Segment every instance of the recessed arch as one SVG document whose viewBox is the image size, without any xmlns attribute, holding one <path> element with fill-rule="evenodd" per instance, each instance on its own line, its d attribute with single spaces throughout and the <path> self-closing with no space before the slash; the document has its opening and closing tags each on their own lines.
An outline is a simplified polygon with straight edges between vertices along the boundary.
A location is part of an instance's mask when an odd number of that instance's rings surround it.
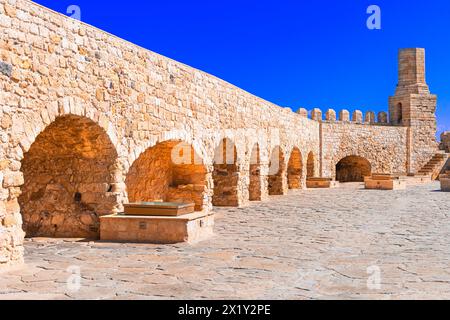
<svg viewBox="0 0 450 320">
<path fill-rule="evenodd" d="M 358 156 L 351 155 L 353 156 L 348 156 L 340 160 L 336 165 L 336 180 L 340 182 L 363 182 L 365 176 L 371 176 L 371 165 L 369 161 L 365 158 Z"/>
<path fill-rule="evenodd" d="M 297 189 L 301 188 L 301 182 L 303 170 L 303 165 L 302 156 L 300 150 L 296 147 L 294 147 L 291 153 L 291 155 L 288 164 L 287 173 L 288 183 L 289 189 Z"/>
<path fill-rule="evenodd" d="M 214 159 L 213 182 L 214 180 L 213 206 L 239 206 L 238 191 L 238 186 L 239 176 L 237 162 L 237 151 L 235 143 L 227 138 L 223 138 L 215 150 Z"/>
<path fill-rule="evenodd" d="M 261 201 L 261 173 L 260 150 L 259 145 L 257 142 L 253 147 L 251 153 L 249 172 L 250 177 L 249 178 L 249 201 Z"/>
<path fill-rule="evenodd" d="M 72 115 L 65 115 L 57 118 L 38 135 L 24 156 L 21 163 L 25 181 L 22 187 L 19 202 L 23 218 L 23 227 L 28 237 L 99 238 L 99 216 L 111 214 L 118 205 L 117 196 L 114 192 L 120 170 L 117 152 L 108 135 L 97 123 L 85 117 Z"/>
<path fill-rule="evenodd" d="M 171 140 L 158 143 L 154 146 L 149 148 L 136 159 L 129 170 L 125 180 L 129 202 L 149 202 L 156 201 L 189 203 L 194 203 L 196 212 L 203 210 L 205 204 L 206 180 L 206 169 L 201 158 L 190 144 L 180 140 Z"/>
<path fill-rule="evenodd" d="M 285 174 L 286 170 L 285 159 L 283 151 L 280 146 L 276 146 L 272 151 L 270 159 L 269 168 L 269 195 L 281 195 L 285 194 Z"/>
<path fill-rule="evenodd" d="M 316 169 L 315 164 L 316 160 L 315 159 L 314 153 L 312 151 L 308 154 L 307 163 L 307 178 L 310 178 L 315 177 L 316 173 Z"/>
</svg>

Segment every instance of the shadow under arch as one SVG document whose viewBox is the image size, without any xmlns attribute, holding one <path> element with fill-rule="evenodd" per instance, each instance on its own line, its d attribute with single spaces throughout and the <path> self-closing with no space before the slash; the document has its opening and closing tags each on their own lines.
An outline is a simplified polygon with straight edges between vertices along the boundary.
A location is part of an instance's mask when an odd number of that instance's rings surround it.
<svg viewBox="0 0 450 320">
<path fill-rule="evenodd" d="M 287 174 L 288 183 L 289 189 L 297 189 L 301 188 L 301 181 L 303 173 L 303 164 L 302 155 L 299 149 L 300 148 L 294 147 L 291 153 L 290 158 L 288 163 Z"/>
<path fill-rule="evenodd" d="M 312 152 L 313 151 L 309 152 L 307 160 L 307 178 L 312 178 L 316 176 L 316 161 L 314 153 Z"/>
<path fill-rule="evenodd" d="M 260 150 L 259 144 L 256 142 L 251 151 L 251 154 L 249 170 L 250 179 L 249 184 L 249 201 L 261 201 L 262 197 L 261 169 Z"/>
<path fill-rule="evenodd" d="M 125 181 L 129 201 L 134 203 L 137 202 L 152 202 L 156 201 L 186 203 L 195 203 L 195 211 L 201 211 L 205 207 L 206 177 L 207 171 L 203 161 L 190 144 L 180 140 L 167 140 L 169 141 L 160 142 L 144 151 L 133 163 L 128 171 Z"/>
<path fill-rule="evenodd" d="M 269 195 L 284 195 L 286 192 L 286 169 L 284 152 L 280 146 L 276 146 L 278 147 L 273 148 L 270 159 L 269 168 L 268 187 L 269 191 Z"/>
<path fill-rule="evenodd" d="M 122 182 L 115 180 L 120 176 L 120 166 L 118 160 L 118 154 L 107 133 L 100 125 L 87 117 L 72 115 L 64 115 L 57 118 L 40 133 L 24 155 L 21 163 L 24 180 L 19 201 L 23 219 L 23 227 L 28 237 L 36 237 L 99 238 L 99 217 L 103 215 L 112 214 L 118 206 L 118 197 L 115 191 L 115 184 Z"/>
<path fill-rule="evenodd" d="M 235 143 L 228 138 L 223 138 L 215 150 L 214 157 L 214 161 L 213 180 L 214 184 L 213 203 L 214 206 L 222 206 L 226 207 L 230 206 L 234 207 L 239 205 L 238 190 L 239 175 L 237 163 L 237 151 Z"/>
<path fill-rule="evenodd" d="M 351 155 L 343 158 L 336 164 L 336 180 L 340 182 L 363 182 L 365 176 L 371 176 L 371 163 L 367 159 L 360 156 Z"/>
</svg>

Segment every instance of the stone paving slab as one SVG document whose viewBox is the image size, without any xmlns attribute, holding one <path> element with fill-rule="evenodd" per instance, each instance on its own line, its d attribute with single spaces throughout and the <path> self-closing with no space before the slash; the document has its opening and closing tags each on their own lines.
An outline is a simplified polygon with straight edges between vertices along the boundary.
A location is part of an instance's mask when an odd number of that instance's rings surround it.
<svg viewBox="0 0 450 320">
<path fill-rule="evenodd" d="M 406 190 L 390 191 L 364 190 L 362 184 L 343 184 L 340 189 L 321 189 L 294 191 L 288 195 L 271 197 L 270 201 L 252 204 L 244 208 L 217 208 L 215 237 L 193 245 L 184 244 L 168 245 L 124 244 L 77 240 L 49 239 L 28 239 L 25 244 L 27 265 L 0 273 L 0 299 L 428 299 L 433 298 L 450 299 L 450 200 L 448 193 L 440 192 L 438 183 L 410 187 Z M 380 270 L 380 286 L 368 287 L 368 280 L 375 270 Z M 73 286 L 72 268 L 80 271 L 80 287 Z"/>
</svg>

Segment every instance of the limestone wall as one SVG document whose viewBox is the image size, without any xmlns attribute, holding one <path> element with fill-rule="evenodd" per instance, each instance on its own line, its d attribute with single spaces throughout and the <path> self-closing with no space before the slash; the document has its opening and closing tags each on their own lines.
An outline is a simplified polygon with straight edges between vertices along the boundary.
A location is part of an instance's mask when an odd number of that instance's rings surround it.
<svg viewBox="0 0 450 320">
<path fill-rule="evenodd" d="M 22 219 L 39 232 L 54 236 L 72 234 L 96 236 L 99 216 L 120 211 L 124 202 L 147 200 L 193 200 L 197 210 L 211 210 L 214 198 L 220 205 L 242 205 L 250 200 L 265 200 L 269 194 L 285 194 L 288 188 L 303 188 L 307 176 L 334 176 L 337 161 L 349 155 L 365 157 L 376 172 L 406 172 L 408 141 L 408 128 L 387 126 L 387 113 L 380 113 L 377 120 L 374 113 L 352 112 L 327 110 L 324 121 L 321 109 L 312 110 L 310 120 L 305 108 L 296 113 L 263 100 L 213 76 L 139 47 L 95 28 L 76 21 L 26 0 L 0 0 L 0 266 L 23 261 L 23 234 Z M 172 149 L 180 142 L 186 143 L 202 164 L 194 166 L 184 163 L 175 166 L 169 159 L 168 146 Z M 237 154 L 231 163 L 218 163 L 215 154 L 224 139 L 232 144 Z M 420 131 L 415 131 L 416 137 L 420 142 Z M 57 208 L 58 202 L 68 209 Z M 425 161 L 427 154 L 415 163 Z"/>
<path fill-rule="evenodd" d="M 109 167 L 107 183 L 114 185 L 114 196 L 118 202 L 111 211 L 120 210 L 120 203 L 127 200 L 125 180 L 128 170 L 144 151 L 160 142 L 171 140 L 184 141 L 192 145 L 205 163 L 208 173 L 212 171 L 214 150 L 223 138 L 227 137 L 236 144 L 240 202 L 244 203 L 249 197 L 248 189 L 251 151 L 256 142 L 260 146 L 261 176 L 267 176 L 270 151 L 279 145 L 287 156 L 295 146 L 301 151 L 304 157 L 310 152 L 319 155 L 319 124 L 254 96 L 222 80 L 129 43 L 90 26 L 80 23 L 25 0 L 0 0 L 0 115 L 1 119 L 0 154 L 1 165 L 0 214 L 0 264 L 21 260 L 23 235 L 21 211 L 18 200 L 23 184 L 22 162 L 38 136 L 57 118 L 66 115 L 77 115 L 93 121 L 114 146 L 119 170 L 113 173 Z M 206 183 L 206 202 L 211 204 L 213 186 L 210 178 Z M 70 189 L 67 199 L 79 200 Z M 77 175 L 82 182 L 88 177 L 88 172 Z"/>
</svg>

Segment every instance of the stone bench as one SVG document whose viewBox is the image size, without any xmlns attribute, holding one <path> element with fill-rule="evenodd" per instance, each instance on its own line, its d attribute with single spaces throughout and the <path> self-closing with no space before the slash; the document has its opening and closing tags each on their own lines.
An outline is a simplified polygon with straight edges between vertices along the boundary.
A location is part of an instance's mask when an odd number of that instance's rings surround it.
<svg viewBox="0 0 450 320">
<path fill-rule="evenodd" d="M 406 180 L 398 174 L 373 174 L 370 176 L 364 177 L 365 189 L 390 190 L 399 190 L 406 189 Z"/>
<path fill-rule="evenodd" d="M 339 182 L 334 180 L 331 178 L 325 178 L 314 177 L 310 178 L 307 178 L 306 183 L 307 188 L 335 188 L 339 187 Z"/>
<path fill-rule="evenodd" d="M 100 218 L 100 239 L 104 241 L 130 242 L 143 243 L 168 244 L 179 243 L 183 242 L 194 243 L 208 238 L 213 235 L 214 219 L 214 213 L 203 211 L 194 212 L 195 203 L 142 202 L 129 204 L 124 205 L 124 213 L 109 215 Z"/>
</svg>

